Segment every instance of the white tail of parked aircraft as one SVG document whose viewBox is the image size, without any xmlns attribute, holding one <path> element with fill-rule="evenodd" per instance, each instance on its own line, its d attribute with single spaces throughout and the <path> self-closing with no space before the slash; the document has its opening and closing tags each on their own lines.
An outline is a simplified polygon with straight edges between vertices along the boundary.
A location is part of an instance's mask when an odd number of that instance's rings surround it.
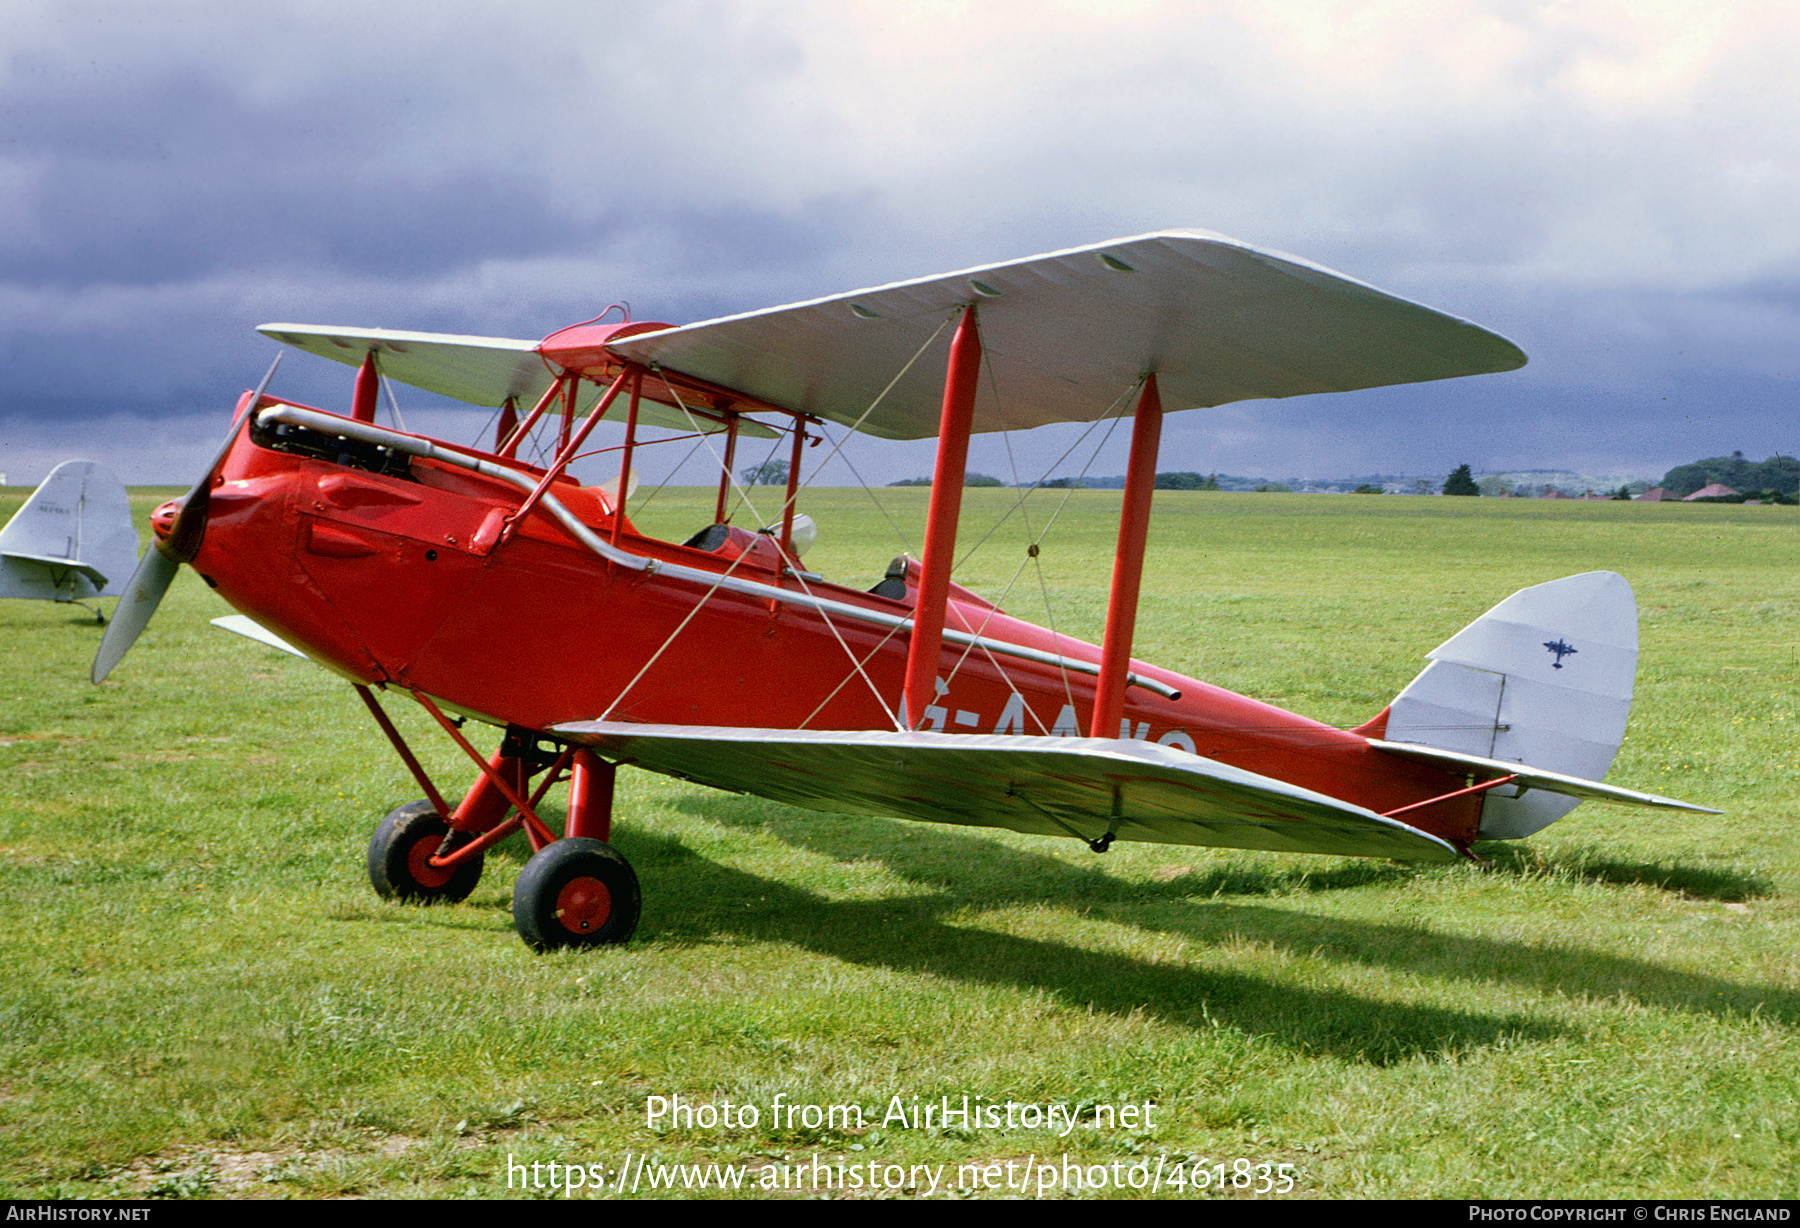
<svg viewBox="0 0 1800 1228">
<path fill-rule="evenodd" d="M 58 465 L 0 531 L 0 597 L 82 603 L 98 597 L 121 595 L 137 562 L 139 541 L 123 484 L 107 469 L 92 461 L 74 460 Z"/>
</svg>

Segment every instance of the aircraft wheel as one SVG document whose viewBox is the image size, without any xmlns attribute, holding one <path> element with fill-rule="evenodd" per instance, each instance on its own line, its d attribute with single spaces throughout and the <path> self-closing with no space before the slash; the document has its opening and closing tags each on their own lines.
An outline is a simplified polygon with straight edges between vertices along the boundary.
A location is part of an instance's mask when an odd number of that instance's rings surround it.
<svg viewBox="0 0 1800 1228">
<path fill-rule="evenodd" d="M 393 810 L 382 821 L 372 838 L 368 853 L 368 873 L 374 889 L 381 897 L 415 903 L 456 902 L 468 897 L 484 872 L 482 855 L 449 869 L 431 866 L 428 859 L 437 852 L 450 828 L 429 801 L 421 799 Z M 469 837 L 458 835 L 458 845 Z"/>
<path fill-rule="evenodd" d="M 566 838 L 547 845 L 529 861 L 516 882 L 513 897 L 513 912 L 516 929 L 525 944 L 540 952 L 569 947 L 586 947 L 623 943 L 631 937 L 638 923 L 641 899 L 637 876 L 625 860 L 611 845 L 589 838 Z"/>
</svg>

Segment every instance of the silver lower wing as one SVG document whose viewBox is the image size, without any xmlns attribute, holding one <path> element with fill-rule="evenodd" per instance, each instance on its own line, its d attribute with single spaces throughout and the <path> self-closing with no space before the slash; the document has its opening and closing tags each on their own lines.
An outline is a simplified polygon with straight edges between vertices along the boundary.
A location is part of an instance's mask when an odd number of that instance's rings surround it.
<svg viewBox="0 0 1800 1228">
<path fill-rule="evenodd" d="M 1314 792 L 1160 745 L 1126 740 L 868 731 L 813 731 L 634 724 L 594 721 L 556 725 L 548 732 L 622 763 L 713 787 L 822 811 L 865 814 L 1099 840 L 1111 829 L 1118 840 L 1448 862 L 1461 857 L 1453 845 L 1401 822 Z"/>
<path fill-rule="evenodd" d="M 313 660 L 309 655 L 247 616 L 241 615 L 231 615 L 212 619 L 210 624 L 222 629 L 305 660 Z"/>
</svg>

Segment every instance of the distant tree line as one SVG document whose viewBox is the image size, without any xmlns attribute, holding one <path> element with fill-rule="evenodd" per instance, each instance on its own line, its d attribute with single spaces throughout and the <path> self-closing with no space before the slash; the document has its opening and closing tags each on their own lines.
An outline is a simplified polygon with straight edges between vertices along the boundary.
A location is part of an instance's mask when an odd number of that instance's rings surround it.
<svg viewBox="0 0 1800 1228">
<path fill-rule="evenodd" d="M 1190 490 L 1219 491 L 1221 487 L 1217 474 L 1203 475 L 1193 472 L 1159 472 L 1154 479 L 1155 490 Z M 1091 488 L 1104 489 L 1118 489 L 1123 487 L 1125 480 L 1121 477 L 1087 478 L 1060 477 L 1043 482 L 1042 487 L 1049 489 Z"/>
<path fill-rule="evenodd" d="M 1293 489 L 1304 481 L 1292 476 L 1278 483 L 1266 477 L 1246 477 L 1221 473 L 1201 474 L 1189 471 L 1171 471 L 1156 474 L 1155 487 L 1160 490 L 1187 490 L 1247 492 L 1282 485 L 1284 489 Z M 1097 489 L 1122 490 L 1126 483 L 1125 475 L 1086 475 L 1075 477 L 1059 477 L 1042 481 L 1039 486 L 1050 489 Z"/>
<path fill-rule="evenodd" d="M 1156 489 L 1180 490 L 1199 490 L 1218 491 L 1220 487 L 1216 473 L 1204 476 L 1197 473 L 1184 471 L 1157 473 L 1154 484 Z"/>
<path fill-rule="evenodd" d="M 986 487 L 990 488 L 1001 487 L 1005 485 L 1000 478 L 974 472 L 966 472 L 964 483 L 964 487 Z M 889 483 L 889 487 L 928 487 L 932 485 L 932 480 L 929 476 L 900 480 Z"/>
<path fill-rule="evenodd" d="M 1564 475 L 1556 480 L 1540 483 L 1515 481 L 1515 476 L 1492 474 L 1477 480 L 1470 464 L 1461 464 L 1442 481 L 1376 475 L 1375 479 L 1320 482 L 1290 478 L 1283 482 L 1215 473 L 1205 475 L 1191 471 L 1167 471 L 1156 474 L 1155 487 L 1160 490 L 1236 491 L 1336 490 L 1378 495 L 1392 489 L 1419 495 L 1539 497 L 1552 494 L 1631 500 L 1650 487 L 1648 482 L 1637 480 L 1615 487 L 1557 470 L 1533 470 L 1520 473 Z M 1724 501 L 1793 502 L 1800 491 L 1800 460 L 1779 454 L 1755 463 L 1740 453 L 1697 461 L 1670 469 L 1660 484 L 1675 498 L 1683 498 L 1714 482 L 1743 493 L 1719 497 Z M 1125 483 L 1124 475 L 1052 477 L 1038 484 L 1047 489 L 1121 489 Z M 746 481 L 785 482 L 785 462 L 762 467 L 767 472 L 745 471 Z M 968 487 L 1004 486 L 1000 478 L 970 471 L 964 480 Z M 891 486 L 930 486 L 929 476 L 891 482 Z"/>
<path fill-rule="evenodd" d="M 1778 454 L 1760 462 L 1749 462 L 1740 450 L 1727 457 L 1713 457 L 1678 466 L 1668 471 L 1661 483 L 1662 487 L 1677 498 L 1683 498 L 1711 484 L 1717 483 L 1747 494 L 1771 492 L 1778 495 L 1795 495 L 1800 489 L 1800 460 Z"/>
</svg>

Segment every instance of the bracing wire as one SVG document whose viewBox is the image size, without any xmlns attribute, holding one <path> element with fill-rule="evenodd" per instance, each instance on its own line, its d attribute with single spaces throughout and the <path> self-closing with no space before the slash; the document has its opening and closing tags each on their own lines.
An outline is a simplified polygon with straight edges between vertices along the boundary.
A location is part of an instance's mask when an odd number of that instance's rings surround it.
<svg viewBox="0 0 1800 1228">
<path fill-rule="evenodd" d="M 863 678 L 877 702 L 892 722 L 897 731 L 904 731 L 905 727 L 894 708 L 889 705 L 874 680 L 867 673 L 864 660 L 857 657 L 829 615 L 822 609 L 815 609 L 816 613 L 851 661 L 854 674 Z M 803 593 L 810 597 L 814 594 L 802 573 L 793 569 L 790 574 L 799 584 Z"/>
<path fill-rule="evenodd" d="M 404 433 L 409 433 L 405 424 L 392 387 L 392 382 L 388 377 L 377 370 L 381 385 L 387 397 L 390 412 L 396 424 L 397 429 Z"/>
<path fill-rule="evenodd" d="M 833 698 L 853 676 L 860 676 L 867 684 L 873 696 L 898 729 L 904 729 L 895 710 L 887 701 L 873 678 L 869 676 L 865 667 L 866 658 L 859 658 L 844 638 L 842 633 L 830 617 L 824 610 L 817 610 L 821 620 L 837 642 L 844 650 L 852 665 L 852 671 L 832 694 Z M 850 433 L 854 433 L 875 409 L 892 391 L 911 368 L 941 334 L 948 325 L 947 318 L 921 345 L 907 362 L 857 418 L 843 440 L 835 444 L 831 452 L 812 468 L 815 475 L 841 451 Z M 757 519 L 761 519 L 743 487 L 738 484 L 734 474 L 726 474 L 727 478 L 731 483 L 738 497 Z M 677 405 L 695 426 L 696 432 L 701 430 L 694 418 L 693 412 L 680 397 L 680 392 L 671 385 L 666 384 Z M 803 592 L 810 597 L 814 595 L 804 575 L 796 568 L 789 568 L 789 574 L 800 586 Z M 652 661 L 666 650 L 674 635 L 678 635 L 697 611 L 697 607 L 682 622 L 654 655 Z M 723 457 L 718 454 L 717 449 L 711 447 L 709 435 L 701 431 L 703 441 L 707 442 L 715 457 L 723 470 Z M 771 446 L 769 458 L 771 461 L 780 442 L 779 437 Z M 795 497 L 811 482 L 809 477 L 806 482 L 796 486 Z M 791 505 L 789 501 L 784 499 L 781 514 L 784 518 Z M 702 599 L 700 604 L 704 604 L 717 589 L 716 585 Z M 804 430 L 804 423 L 797 420 L 795 430 Z M 636 685 L 637 678 L 642 676 L 642 669 L 628 686 Z M 614 708 L 623 698 L 624 692 L 614 702 Z M 739 559 L 734 561 L 732 566 L 735 568 Z M 817 711 L 808 717 L 809 722 Z"/>
<path fill-rule="evenodd" d="M 730 563 L 664 640 L 620 691 L 599 718 L 603 721 L 608 719 L 617 707 L 674 642 L 742 562 L 745 556 L 741 555 Z"/>
<path fill-rule="evenodd" d="M 1138 385 L 1134 384 L 1111 403 L 1106 412 L 1089 423 L 1080 435 L 1046 470 L 1046 474 L 1053 471 L 1078 450 L 1103 422 L 1108 423 L 1107 433 L 1081 473 L 1084 477 L 1109 438 L 1119 419 L 1117 411 Z M 961 566 L 1010 518 L 1014 511 L 1026 512 L 1026 499 L 1044 489 L 1046 478 L 1041 478 L 1028 488 L 1020 487 L 1022 493 L 1013 508 L 1009 509 L 958 561 L 957 566 Z M 1028 537 L 1033 544 L 1041 544 L 1055 518 L 1066 504 L 1075 485 L 1070 484 L 1042 532 L 1034 532 L 1026 515 Z M 1010 441 L 1008 437 L 1007 444 L 1010 458 Z M 1079 477 L 1071 483 L 1080 481 Z"/>
<path fill-rule="evenodd" d="M 638 503 L 636 511 L 641 514 L 669 484 L 665 481 L 654 486 Z M 669 472 L 672 474 L 679 471 L 694 455 L 704 443 L 705 436 L 701 435 L 681 459 Z M 675 442 L 672 440 L 652 441 L 654 443 Z"/>
<path fill-rule="evenodd" d="M 865 669 L 860 669 L 845 675 L 831 691 L 800 723 L 799 728 L 804 729 L 817 717 L 858 674 L 867 679 Z M 864 667 L 903 629 L 899 625 L 889 629 L 861 660 L 860 665 Z M 882 699 L 877 688 L 875 695 L 898 729 L 904 731 L 896 713 Z"/>
<path fill-rule="evenodd" d="M 871 401 L 854 422 L 850 423 L 843 439 L 835 443 L 827 454 L 811 466 L 811 472 L 795 488 L 793 500 L 797 501 L 800 494 L 809 487 L 824 467 L 837 457 L 849 439 L 888 396 L 949 325 L 950 321 L 960 316 L 960 310 L 955 314 L 947 316 L 906 362 L 883 389 Z M 791 501 L 784 500 L 780 513 L 784 518 L 788 513 Z M 865 484 L 864 488 L 874 501 L 873 491 Z M 795 429 L 804 429 L 798 423 Z M 821 430 L 820 437 L 827 438 Z"/>
<path fill-rule="evenodd" d="M 879 499 L 875 498 L 873 489 L 847 455 L 841 457 L 842 462 L 848 467 L 860 486 L 883 516 L 894 533 L 903 554 L 910 552 L 916 548 L 916 544 L 906 537 L 904 532 L 887 508 Z M 821 435 L 825 434 L 821 426 Z"/>
</svg>

